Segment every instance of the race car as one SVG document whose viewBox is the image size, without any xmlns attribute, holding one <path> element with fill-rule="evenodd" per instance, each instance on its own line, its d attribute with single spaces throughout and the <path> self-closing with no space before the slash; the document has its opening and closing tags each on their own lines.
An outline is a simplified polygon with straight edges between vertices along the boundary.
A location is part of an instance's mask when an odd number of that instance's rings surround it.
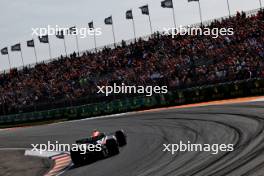
<svg viewBox="0 0 264 176">
<path fill-rule="evenodd" d="M 119 130 L 113 133 L 107 134 L 103 133 L 98 130 L 94 130 L 92 133 L 91 137 L 82 139 L 76 141 L 77 147 L 77 149 L 71 149 L 70 154 L 71 154 L 71 158 L 74 165 L 80 165 L 88 163 L 91 163 L 101 159 L 119 154 L 119 147 L 124 147 L 127 143 L 127 137 L 123 130 Z"/>
</svg>

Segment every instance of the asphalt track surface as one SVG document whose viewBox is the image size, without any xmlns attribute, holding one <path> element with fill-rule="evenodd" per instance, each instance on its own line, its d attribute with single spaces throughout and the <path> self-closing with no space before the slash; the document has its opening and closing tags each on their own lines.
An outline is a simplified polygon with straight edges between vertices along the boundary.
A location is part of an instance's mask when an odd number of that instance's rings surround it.
<svg viewBox="0 0 264 176">
<path fill-rule="evenodd" d="M 47 171 L 52 165 L 51 161 L 47 159 L 36 157 L 34 157 L 24 156 L 24 151 L 20 150 L 22 151 L 0 151 L 0 176 L 23 176 L 44 175 Z"/>
<path fill-rule="evenodd" d="M 95 128 L 108 132 L 111 132 L 121 128 L 127 132 L 128 138 L 128 145 L 122 148 L 119 155 L 96 162 L 92 164 L 76 168 L 73 167 L 61 175 L 66 176 L 105 176 L 109 175 L 116 176 L 187 176 L 195 175 L 200 176 L 242 176 L 264 176 L 264 103 L 262 102 L 255 102 L 253 103 L 247 103 L 178 109 L 138 113 L 117 117 L 78 121 L 55 124 L 29 128 L 25 128 L 9 131 L 4 131 L 0 132 L 0 147 L 30 147 L 30 143 L 45 143 L 49 140 L 53 141 L 57 140 L 61 143 L 72 143 L 77 139 L 85 137 L 89 135 L 91 130 Z M 193 143 L 226 144 L 231 143 L 235 144 L 235 151 L 231 152 L 223 152 L 213 156 L 210 152 L 178 152 L 174 155 L 163 151 L 163 144 L 173 143 L 177 144 L 180 141 L 189 141 Z"/>
</svg>

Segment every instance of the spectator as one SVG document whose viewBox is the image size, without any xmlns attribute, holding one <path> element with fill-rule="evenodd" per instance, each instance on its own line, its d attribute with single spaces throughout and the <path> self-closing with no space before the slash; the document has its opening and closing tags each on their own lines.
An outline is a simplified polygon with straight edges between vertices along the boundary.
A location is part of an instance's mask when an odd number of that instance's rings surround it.
<svg viewBox="0 0 264 176">
<path fill-rule="evenodd" d="M 91 96 L 95 97 L 97 92 L 96 85 L 110 85 L 114 83 L 124 83 L 128 85 L 167 85 L 172 89 L 186 88 L 189 87 L 259 77 L 264 77 L 264 22 L 264 12 L 260 11 L 255 15 L 247 18 L 245 13 L 239 13 L 235 16 L 221 21 L 215 21 L 210 24 L 209 28 L 217 28 L 230 27 L 234 28 L 234 36 L 220 36 L 216 39 L 211 36 L 178 36 L 173 39 L 168 35 L 163 35 L 156 33 L 146 41 L 139 39 L 136 43 L 127 44 L 123 41 L 121 46 L 116 47 L 115 49 L 105 48 L 97 53 L 85 53 L 81 56 L 74 53 L 67 57 L 48 63 L 42 63 L 37 65 L 33 68 L 25 68 L 22 70 L 13 69 L 7 74 L 0 74 L 0 114 L 7 113 L 11 113 L 18 109 L 28 106 L 53 103 L 60 101 L 73 101 L 84 97 Z M 100 101 L 96 99 L 92 101 Z"/>
</svg>

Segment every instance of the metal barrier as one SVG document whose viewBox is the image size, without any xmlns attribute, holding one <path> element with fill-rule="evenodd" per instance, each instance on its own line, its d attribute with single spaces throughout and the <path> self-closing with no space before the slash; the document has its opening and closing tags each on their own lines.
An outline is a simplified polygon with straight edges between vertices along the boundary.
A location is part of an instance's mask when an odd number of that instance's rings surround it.
<svg viewBox="0 0 264 176">
<path fill-rule="evenodd" d="M 226 83 L 192 88 L 181 90 L 170 91 L 168 94 L 158 94 L 151 97 L 135 97 L 119 99 L 92 104 L 88 104 L 80 106 L 61 108 L 44 111 L 16 114 L 12 115 L 0 116 L 0 125 L 11 124 L 11 125 L 37 121 L 49 120 L 64 119 L 78 119 L 103 115 L 126 112 L 135 110 L 146 109 L 165 106 L 171 106 L 208 101 L 229 98 L 248 96 L 263 95 L 264 93 L 264 79 L 249 79 L 249 80 Z"/>
</svg>

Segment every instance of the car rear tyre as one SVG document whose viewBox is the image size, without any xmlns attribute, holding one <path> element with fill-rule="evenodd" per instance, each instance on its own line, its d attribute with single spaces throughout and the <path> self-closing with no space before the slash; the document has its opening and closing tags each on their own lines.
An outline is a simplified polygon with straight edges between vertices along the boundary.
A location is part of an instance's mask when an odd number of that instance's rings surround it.
<svg viewBox="0 0 264 176">
<path fill-rule="evenodd" d="M 70 151 L 71 157 L 71 159 L 74 165 L 82 165 L 84 163 L 84 159 L 80 153 L 79 151 Z"/>
<path fill-rule="evenodd" d="M 106 141 L 106 144 L 109 155 L 111 156 L 119 154 L 119 147 L 117 141 L 114 139 L 110 139 Z"/>
<path fill-rule="evenodd" d="M 126 137 L 126 136 L 123 131 L 119 130 L 121 131 L 117 131 L 116 130 L 115 135 L 117 139 L 118 145 L 121 147 L 127 144 Z"/>
</svg>

